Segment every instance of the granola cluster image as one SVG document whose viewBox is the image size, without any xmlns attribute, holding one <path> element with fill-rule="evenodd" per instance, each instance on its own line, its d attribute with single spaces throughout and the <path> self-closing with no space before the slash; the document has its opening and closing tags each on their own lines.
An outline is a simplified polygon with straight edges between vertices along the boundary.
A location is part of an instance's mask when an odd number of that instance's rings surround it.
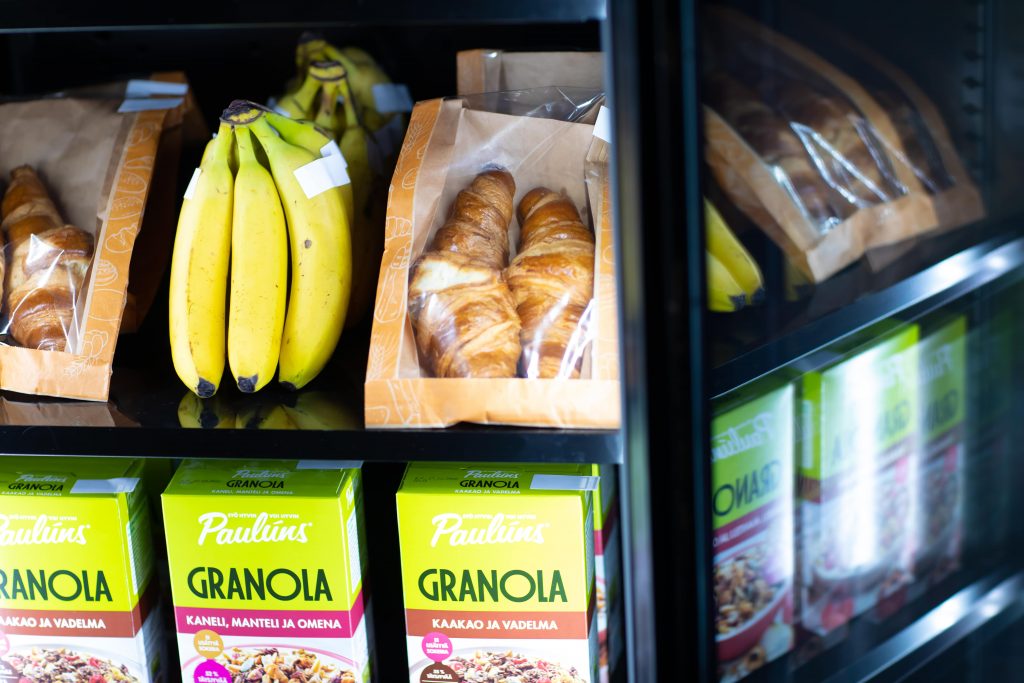
<svg viewBox="0 0 1024 683">
<path fill-rule="evenodd" d="M 33 648 L 26 652 L 14 652 L 3 658 L 20 677 L 20 682 L 41 683 L 139 683 L 139 679 L 129 673 L 127 666 L 116 664 L 108 660 L 80 653 L 64 648 Z"/>
<path fill-rule="evenodd" d="M 717 611 L 716 620 L 716 629 L 719 634 L 725 634 L 742 626 L 771 603 L 781 586 L 770 584 L 763 576 L 763 568 L 765 561 L 765 550 L 760 546 L 743 552 L 728 560 L 716 565 L 714 572 L 714 586 Z"/>
<path fill-rule="evenodd" d="M 324 662 L 317 654 L 302 649 L 292 650 L 284 650 L 276 648 L 246 648 L 234 647 L 221 654 L 217 659 L 232 675 L 232 683 L 357 683 L 356 673 L 349 669 L 343 669 L 336 664 Z"/>
<path fill-rule="evenodd" d="M 478 651 L 471 657 L 455 656 L 445 662 L 459 677 L 460 683 L 586 683 L 586 679 L 582 678 L 575 667 L 565 669 L 559 664 L 542 659 L 531 658 L 509 650 L 501 652 Z"/>
</svg>

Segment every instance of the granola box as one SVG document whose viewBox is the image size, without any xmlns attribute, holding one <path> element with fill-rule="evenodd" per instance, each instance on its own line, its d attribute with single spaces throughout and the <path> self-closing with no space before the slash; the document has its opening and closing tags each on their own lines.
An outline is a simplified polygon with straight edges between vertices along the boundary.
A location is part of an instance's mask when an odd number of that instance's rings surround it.
<svg viewBox="0 0 1024 683">
<path fill-rule="evenodd" d="M 370 680 L 370 652 L 362 586 L 364 567 L 361 471 L 344 463 L 325 461 L 265 461 L 185 460 L 162 496 L 182 680 L 188 683 L 239 683 L 255 681 L 305 681 L 309 683 L 364 683 Z"/>
<path fill-rule="evenodd" d="M 793 641 L 793 533 L 794 385 L 774 382 L 744 389 L 715 403 L 711 431 L 711 440 L 715 632 L 721 681 L 735 681 L 790 651 Z"/>
<path fill-rule="evenodd" d="M 800 575 L 800 619 L 805 630 L 824 635 L 846 624 L 852 618 L 878 606 L 886 613 L 904 603 L 912 567 L 913 533 L 911 518 L 916 505 L 912 474 L 917 446 L 919 388 L 918 383 L 918 326 L 904 324 L 865 347 L 836 350 L 831 361 L 804 374 L 801 381 L 801 440 L 799 469 Z"/>
<path fill-rule="evenodd" d="M 548 681 L 552 683 L 595 683 L 599 667 L 595 599 L 593 495 L 598 483 L 591 466 L 506 464 L 447 464 L 411 463 L 407 469 L 397 499 L 410 683 L 473 683 L 481 681 Z"/>
<path fill-rule="evenodd" d="M 618 515 L 618 499 L 616 465 L 593 465 L 591 474 L 599 477 L 598 488 L 594 494 L 594 532 L 597 620 L 599 651 L 599 679 L 601 683 L 608 683 L 612 674 L 616 672 L 624 652 L 625 638 L 623 631 L 621 571 L 621 556 L 622 550 Z"/>
<path fill-rule="evenodd" d="M 931 321 L 930 331 L 923 335 L 919 347 L 921 411 L 919 416 L 923 441 L 916 470 L 917 508 L 914 520 L 916 526 L 914 560 L 914 574 L 922 591 L 946 577 L 959 566 L 962 538 L 966 394 L 966 316 L 960 315 Z"/>
<path fill-rule="evenodd" d="M 162 639 L 159 616 L 153 606 L 151 530 L 148 503 L 141 481 L 140 461 L 117 458 L 48 458 L 1 457 L 0 462 L 0 681 L 43 683 L 59 681 L 63 683 L 147 683 L 160 677 Z"/>
</svg>

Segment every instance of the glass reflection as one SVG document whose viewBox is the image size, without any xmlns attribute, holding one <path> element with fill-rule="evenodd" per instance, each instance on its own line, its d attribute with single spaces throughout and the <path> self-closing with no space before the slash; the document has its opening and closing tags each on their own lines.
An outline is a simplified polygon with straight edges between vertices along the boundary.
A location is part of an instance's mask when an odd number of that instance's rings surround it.
<svg viewBox="0 0 1024 683">
<path fill-rule="evenodd" d="M 1010 566 L 1012 444 L 1019 427 L 1013 423 L 1013 406 L 1019 387 L 1015 349 L 1019 347 L 1020 286 L 976 296 L 912 322 L 887 322 L 716 400 L 711 432 L 715 623 L 720 680 L 817 680 L 795 675 L 802 666 L 832 656 L 849 663 L 918 620 L 936 634 L 956 623 L 974 602 L 956 603 L 948 599 L 973 581 Z"/>
</svg>

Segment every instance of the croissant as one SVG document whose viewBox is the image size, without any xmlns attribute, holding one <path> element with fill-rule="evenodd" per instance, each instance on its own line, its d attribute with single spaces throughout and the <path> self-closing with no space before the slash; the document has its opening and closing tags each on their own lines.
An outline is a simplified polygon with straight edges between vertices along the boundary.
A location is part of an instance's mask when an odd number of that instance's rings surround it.
<svg viewBox="0 0 1024 683">
<path fill-rule="evenodd" d="M 15 341 L 26 347 L 47 350 L 64 351 L 73 319 L 75 300 L 82 287 L 93 253 L 93 240 L 90 234 L 64 222 L 35 171 L 28 165 L 11 170 L 12 181 L 0 205 L 1 227 L 8 241 L 4 300 L 10 324 L 8 331 Z"/>
<path fill-rule="evenodd" d="M 447 220 L 435 236 L 430 249 L 416 262 L 410 283 L 409 306 L 413 330 L 420 356 L 434 376 L 453 378 L 491 378 L 514 377 L 521 349 L 519 339 L 520 325 L 513 298 L 502 272 L 508 261 L 508 225 L 512 217 L 515 185 L 511 175 L 503 169 L 490 169 L 480 174 L 456 197 Z"/>
<path fill-rule="evenodd" d="M 574 203 L 567 196 L 542 187 L 529 191 L 520 203 L 517 211 L 521 229 L 518 253 L 506 272 L 521 323 L 524 374 L 529 378 L 579 377 L 586 334 L 579 323 L 593 297 L 595 240 L 593 234 L 583 223 Z"/>
<path fill-rule="evenodd" d="M 833 200 L 830 189 L 808 157 L 806 148 L 787 123 L 760 99 L 759 95 L 735 79 L 723 73 L 716 73 L 707 79 L 705 93 L 711 105 L 750 145 L 778 175 L 780 174 L 799 200 L 801 206 L 811 220 L 825 230 L 833 217 L 845 218 L 854 212 L 847 202 L 840 199 Z"/>
</svg>

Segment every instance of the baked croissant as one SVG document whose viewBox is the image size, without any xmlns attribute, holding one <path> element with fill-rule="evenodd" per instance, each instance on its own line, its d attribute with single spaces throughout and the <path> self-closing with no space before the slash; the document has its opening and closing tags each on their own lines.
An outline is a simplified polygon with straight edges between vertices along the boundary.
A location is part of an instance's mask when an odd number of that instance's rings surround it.
<svg viewBox="0 0 1024 683">
<path fill-rule="evenodd" d="M 521 323 L 520 337 L 523 353 L 523 372 L 527 378 L 579 378 L 583 349 L 586 345 L 586 331 L 581 328 L 581 319 L 593 297 L 595 240 L 593 234 L 584 224 L 574 203 L 567 196 L 542 187 L 529 191 L 519 204 L 518 215 L 521 229 L 518 253 L 506 272 Z"/>
<path fill-rule="evenodd" d="M 4 303 L 10 323 L 8 333 L 22 346 L 43 350 L 64 351 L 74 315 L 74 304 L 83 284 L 93 253 L 93 240 L 90 234 L 64 222 L 35 171 L 28 165 L 11 170 L 12 181 L 0 205 L 1 226 L 8 240 Z"/>
<path fill-rule="evenodd" d="M 515 185 L 511 175 L 503 169 L 490 169 L 480 174 L 455 199 L 448 219 L 436 235 L 430 249 L 415 263 L 410 284 L 409 309 L 420 356 L 433 376 L 452 378 L 493 378 L 514 377 L 520 353 L 520 322 L 503 272 L 508 260 L 508 225 L 512 217 Z"/>
</svg>

